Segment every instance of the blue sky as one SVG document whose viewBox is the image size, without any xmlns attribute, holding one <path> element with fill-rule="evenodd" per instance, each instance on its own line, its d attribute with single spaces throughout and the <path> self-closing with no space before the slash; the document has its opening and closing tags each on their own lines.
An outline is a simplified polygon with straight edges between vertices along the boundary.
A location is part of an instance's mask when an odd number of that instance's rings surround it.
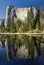
<svg viewBox="0 0 44 65">
<path fill-rule="evenodd" d="M 4 19 L 6 14 L 6 8 L 8 5 L 12 5 L 18 7 L 26 7 L 33 6 L 37 8 L 43 7 L 44 9 L 44 0 L 0 0 L 0 19 Z"/>
</svg>

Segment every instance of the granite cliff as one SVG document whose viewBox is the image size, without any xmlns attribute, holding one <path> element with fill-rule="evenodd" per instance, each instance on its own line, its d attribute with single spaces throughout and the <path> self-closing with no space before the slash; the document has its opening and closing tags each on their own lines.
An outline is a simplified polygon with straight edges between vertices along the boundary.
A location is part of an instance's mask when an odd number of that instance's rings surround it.
<svg viewBox="0 0 44 65">
<path fill-rule="evenodd" d="M 30 12 L 30 7 L 26 8 L 17 8 L 13 6 L 7 6 L 6 10 L 6 14 L 5 25 L 8 23 L 10 23 L 13 19 L 14 21 L 19 19 L 25 21 L 25 18 L 26 20 L 28 9 Z M 38 10 L 39 12 L 39 10 L 33 7 L 32 6 L 33 10 L 34 16 L 34 19 L 37 14 L 39 15 Z"/>
</svg>

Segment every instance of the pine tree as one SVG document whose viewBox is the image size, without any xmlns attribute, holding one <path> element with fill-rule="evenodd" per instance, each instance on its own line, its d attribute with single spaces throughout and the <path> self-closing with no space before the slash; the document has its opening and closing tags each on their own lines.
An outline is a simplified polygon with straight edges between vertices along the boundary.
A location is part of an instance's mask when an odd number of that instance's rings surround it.
<svg viewBox="0 0 44 65">
<path fill-rule="evenodd" d="M 32 30 L 34 27 L 34 23 L 35 25 L 34 18 L 33 8 L 31 6 L 30 11 L 30 16 L 31 24 Z"/>
<path fill-rule="evenodd" d="M 40 29 L 39 22 L 40 21 L 37 21 L 36 26 L 36 30 L 39 30 Z"/>
<path fill-rule="evenodd" d="M 16 26 L 16 31 L 18 32 L 21 25 L 21 21 L 18 19 L 15 24 Z"/>
<path fill-rule="evenodd" d="M 6 30 L 6 32 L 10 32 L 10 23 L 7 23 Z"/>
<path fill-rule="evenodd" d="M 29 10 L 28 9 L 27 16 L 27 25 L 29 28 L 30 31 L 31 29 L 31 22 Z"/>
<path fill-rule="evenodd" d="M 16 26 L 13 20 L 10 24 L 10 32 L 14 33 L 15 31 L 16 33 Z"/>
<path fill-rule="evenodd" d="M 34 19 L 33 8 L 31 6 L 30 11 L 28 9 L 27 16 L 27 25 L 28 25 L 30 30 L 32 30 L 34 27 Z"/>
<path fill-rule="evenodd" d="M 1 27 L 2 32 L 6 31 L 5 30 L 5 27 L 4 22 L 2 22 Z"/>
</svg>

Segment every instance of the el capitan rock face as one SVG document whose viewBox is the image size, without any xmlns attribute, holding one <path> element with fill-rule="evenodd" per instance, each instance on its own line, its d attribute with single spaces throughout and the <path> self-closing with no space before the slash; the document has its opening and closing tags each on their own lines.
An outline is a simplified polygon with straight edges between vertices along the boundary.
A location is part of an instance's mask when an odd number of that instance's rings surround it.
<svg viewBox="0 0 44 65">
<path fill-rule="evenodd" d="M 30 7 L 28 8 L 17 8 L 13 6 L 7 6 L 6 10 L 6 14 L 5 25 L 8 23 L 10 23 L 13 19 L 14 21 L 19 19 L 23 21 L 25 21 L 26 17 L 27 19 L 27 15 L 28 9 L 30 12 Z M 36 8 L 32 7 L 33 8 L 34 18 L 35 18 L 36 14 L 37 16 L 38 10 Z"/>
</svg>

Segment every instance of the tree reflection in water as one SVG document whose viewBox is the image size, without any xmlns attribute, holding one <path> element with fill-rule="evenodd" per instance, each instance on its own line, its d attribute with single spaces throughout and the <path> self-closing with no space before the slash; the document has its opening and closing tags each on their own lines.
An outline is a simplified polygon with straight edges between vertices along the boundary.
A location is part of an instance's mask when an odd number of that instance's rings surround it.
<svg viewBox="0 0 44 65">
<path fill-rule="evenodd" d="M 4 36 L 0 37 L 0 39 L 2 42 L 3 44 L 5 41 L 5 44 L 7 55 L 8 60 L 14 60 L 18 58 L 29 58 L 33 59 L 38 56 L 39 56 L 41 51 L 40 52 L 41 48 L 40 46 L 42 45 L 40 44 L 41 42 L 40 43 L 41 38 L 32 36 L 20 35 L 13 35 L 15 36 L 12 35 L 10 36 Z"/>
</svg>

